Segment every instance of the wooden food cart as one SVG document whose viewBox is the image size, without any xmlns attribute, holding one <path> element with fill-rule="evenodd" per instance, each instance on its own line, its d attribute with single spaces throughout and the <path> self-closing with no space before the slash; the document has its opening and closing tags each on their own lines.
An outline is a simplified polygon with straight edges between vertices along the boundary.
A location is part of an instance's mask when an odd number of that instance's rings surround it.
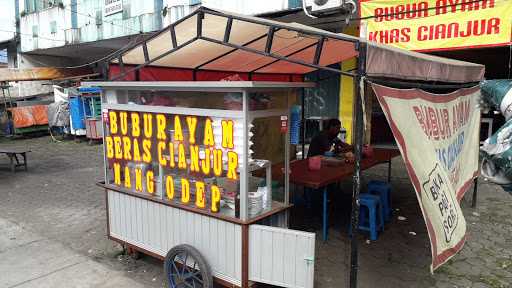
<svg viewBox="0 0 512 288">
<path fill-rule="evenodd" d="M 313 287 L 315 234 L 287 229 L 289 201 L 289 135 L 287 125 L 290 101 L 294 101 L 298 88 L 311 87 L 311 83 L 248 82 L 100 82 L 88 84 L 102 88 L 102 107 L 105 150 L 105 187 L 108 210 L 108 234 L 111 239 L 165 260 L 166 277 L 171 287 L 181 287 L 186 282 L 192 287 L 211 287 L 212 276 L 224 284 L 240 286 L 249 281 L 262 282 L 287 287 Z M 272 171 L 272 167 L 279 167 L 279 171 Z"/>
</svg>

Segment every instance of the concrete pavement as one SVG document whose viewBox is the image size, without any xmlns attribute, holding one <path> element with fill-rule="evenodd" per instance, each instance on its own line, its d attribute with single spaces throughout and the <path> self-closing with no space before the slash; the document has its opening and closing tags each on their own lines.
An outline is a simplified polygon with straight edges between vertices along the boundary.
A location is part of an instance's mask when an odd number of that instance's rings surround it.
<svg viewBox="0 0 512 288">
<path fill-rule="evenodd" d="M 36 287 L 40 288 L 79 287 L 99 287 L 103 288 L 114 287 L 145 287 L 143 285 L 106 266 L 95 261 L 90 258 L 77 253 L 57 242 L 33 233 L 14 223 L 0 218 L 0 264 L 0 287 L 11 288 L 17 287 L 22 288 Z"/>
</svg>

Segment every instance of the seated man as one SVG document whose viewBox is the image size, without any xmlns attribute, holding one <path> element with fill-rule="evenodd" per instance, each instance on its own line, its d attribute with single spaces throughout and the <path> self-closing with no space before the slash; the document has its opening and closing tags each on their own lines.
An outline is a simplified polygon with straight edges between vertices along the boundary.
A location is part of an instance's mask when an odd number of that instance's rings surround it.
<svg viewBox="0 0 512 288">
<path fill-rule="evenodd" d="M 340 132 L 341 126 L 341 122 L 337 119 L 329 119 L 326 124 L 323 131 L 322 131 L 316 136 L 312 139 L 309 148 L 308 153 L 308 157 L 311 157 L 320 155 L 324 155 L 326 152 L 331 151 L 336 155 L 343 154 L 347 160 L 352 161 L 354 156 L 352 152 L 353 148 L 352 145 L 345 143 L 337 137 Z"/>
</svg>

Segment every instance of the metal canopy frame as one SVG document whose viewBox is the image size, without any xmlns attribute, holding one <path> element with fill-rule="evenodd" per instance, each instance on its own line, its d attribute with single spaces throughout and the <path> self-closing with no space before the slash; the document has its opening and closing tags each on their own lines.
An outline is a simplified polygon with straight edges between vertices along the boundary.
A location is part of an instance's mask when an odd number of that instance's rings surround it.
<svg viewBox="0 0 512 288">
<path fill-rule="evenodd" d="M 273 58 L 271 62 L 259 66 L 247 72 L 250 80 L 252 74 L 279 61 L 283 61 L 304 66 L 311 68 L 329 71 L 354 78 L 355 104 L 354 114 L 355 118 L 355 165 L 354 169 L 351 220 L 352 231 L 350 265 L 350 288 L 357 288 L 358 260 L 358 243 L 357 238 L 360 206 L 359 202 L 361 170 L 362 148 L 364 136 L 362 97 L 360 84 L 373 81 L 383 83 L 399 85 L 403 87 L 412 87 L 432 89 L 455 89 L 462 88 L 475 84 L 475 82 L 463 83 L 419 83 L 413 80 L 393 79 L 381 77 L 375 77 L 367 78 L 366 67 L 368 43 L 347 35 L 330 33 L 322 30 L 306 30 L 296 26 L 284 25 L 274 21 L 265 21 L 252 17 L 242 17 L 201 7 L 194 12 L 172 24 L 163 30 L 170 34 L 169 50 L 151 59 L 148 52 L 148 42 L 163 34 L 158 33 L 147 39 L 141 41 L 121 51 L 107 59 L 104 72 L 108 70 L 108 64 L 115 60 L 120 67 L 121 73 L 115 76 L 112 80 L 122 79 L 129 74 L 149 65 L 162 58 L 181 49 L 196 41 L 201 40 L 233 48 L 193 67 L 194 75 L 197 70 L 210 71 L 214 70 L 201 68 L 239 50 Z M 338 40 L 353 43 L 357 54 L 357 70 L 345 71 L 320 64 L 324 42 Z M 315 42 L 285 55 L 279 55 L 271 52 L 275 33 L 282 29 L 291 31 L 317 39 Z M 230 37 L 234 19 L 241 21 L 267 26 L 268 30 L 263 34 L 257 36 L 251 40 L 242 44 L 230 43 Z M 203 34 L 203 20 L 206 14 L 227 18 L 227 22 L 222 40 L 214 39 Z M 196 36 L 178 45 L 175 28 L 177 25 L 197 15 Z M 132 68 L 128 69 L 123 61 L 123 55 L 138 46 L 142 46 L 145 63 L 139 64 Z M 313 61 L 309 62 L 291 58 L 295 55 L 316 45 Z M 249 45 L 267 37 L 264 49 L 261 50 L 249 47 Z M 229 72 L 238 73 L 235 71 L 229 71 L 219 70 L 219 72 Z M 301 119 L 304 121 L 304 108 Z M 304 98 L 301 104 L 304 105 Z"/>
<path fill-rule="evenodd" d="M 231 50 L 216 56 L 200 64 L 193 68 L 194 71 L 199 70 L 206 65 L 214 62 L 238 50 L 249 52 L 263 56 L 273 58 L 274 60 L 249 71 L 249 74 L 256 73 L 263 68 L 267 67 L 279 61 L 283 61 L 316 69 L 325 70 L 352 77 L 356 77 L 356 73 L 344 71 L 319 64 L 322 54 L 323 46 L 326 41 L 338 40 L 353 43 L 357 46 L 359 39 L 340 34 L 335 34 L 320 30 L 310 31 L 286 25 L 282 25 L 277 22 L 262 21 L 255 18 L 246 18 L 209 9 L 205 7 L 200 7 L 196 11 L 177 21 L 164 30 L 168 30 L 171 35 L 171 42 L 169 46 L 169 50 L 160 55 L 150 59 L 147 46 L 149 42 L 163 33 L 158 33 L 133 45 L 122 50 L 106 59 L 107 64 L 116 60 L 120 67 L 121 73 L 112 78 L 112 80 L 118 80 L 123 78 L 127 75 L 151 64 L 189 45 L 198 40 L 201 40 L 233 48 Z M 271 52 L 271 48 L 274 42 L 274 36 L 276 32 L 283 29 L 318 39 L 315 42 L 285 55 L 281 55 Z M 237 20 L 245 22 L 267 26 L 269 30 L 265 33 L 241 45 L 229 42 L 233 20 Z M 226 28 L 222 40 L 215 39 L 202 35 L 203 21 L 206 14 L 227 18 Z M 197 15 L 197 23 L 196 36 L 179 45 L 177 43 L 175 26 Z M 135 66 L 128 70 L 123 59 L 123 55 L 138 45 L 142 47 L 144 56 L 144 63 Z M 309 62 L 291 58 L 292 56 L 316 45 L 313 61 Z M 265 48 L 262 50 L 248 47 L 250 44 L 267 37 Z"/>
</svg>

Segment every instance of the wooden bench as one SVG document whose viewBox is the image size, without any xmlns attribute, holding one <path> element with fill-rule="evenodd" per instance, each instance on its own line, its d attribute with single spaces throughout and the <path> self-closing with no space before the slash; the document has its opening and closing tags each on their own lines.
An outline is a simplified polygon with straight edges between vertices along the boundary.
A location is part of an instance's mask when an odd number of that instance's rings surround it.
<svg viewBox="0 0 512 288">
<path fill-rule="evenodd" d="M 16 168 L 19 167 L 24 167 L 26 172 L 28 170 L 26 153 L 31 152 L 30 150 L 11 149 L 1 148 L 0 149 L 0 154 L 6 154 L 10 159 L 10 167 L 12 172 L 16 172 Z M 23 163 L 20 163 L 20 160 L 18 159 L 18 155 L 23 157 Z"/>
</svg>

